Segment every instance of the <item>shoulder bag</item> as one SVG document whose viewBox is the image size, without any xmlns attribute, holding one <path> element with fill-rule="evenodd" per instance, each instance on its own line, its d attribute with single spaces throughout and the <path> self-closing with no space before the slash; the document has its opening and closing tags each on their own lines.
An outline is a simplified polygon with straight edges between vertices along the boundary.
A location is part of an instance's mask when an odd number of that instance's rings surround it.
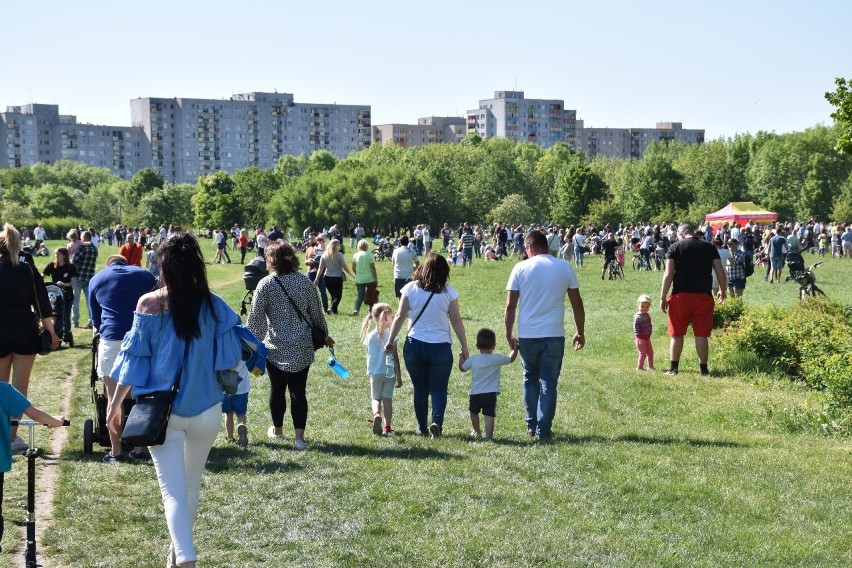
<svg viewBox="0 0 852 568">
<path fill-rule="evenodd" d="M 179 388 L 183 371 L 187 364 L 190 341 L 186 341 L 183 363 L 178 371 L 172 389 L 164 391 L 157 391 L 136 397 L 135 403 L 127 417 L 121 437 L 122 441 L 129 445 L 138 447 L 163 445 L 173 403 Z"/>
<path fill-rule="evenodd" d="M 39 355 L 45 355 L 49 354 L 53 351 L 51 334 L 48 330 L 43 328 L 42 323 L 43 316 L 40 308 L 40 304 L 35 284 L 35 276 L 34 276 L 31 268 L 27 265 L 32 280 L 34 295 L 34 302 L 36 306 L 39 319 L 38 321 L 38 325 L 41 330 L 39 333 Z"/>
<path fill-rule="evenodd" d="M 295 303 L 283 285 L 277 277 L 273 277 L 273 279 L 280 287 L 296 312 L 301 320 L 310 328 L 312 344 L 315 351 L 321 349 L 326 346 L 326 341 L 327 335 L 325 330 L 320 326 L 315 325 L 309 322 Z"/>
</svg>

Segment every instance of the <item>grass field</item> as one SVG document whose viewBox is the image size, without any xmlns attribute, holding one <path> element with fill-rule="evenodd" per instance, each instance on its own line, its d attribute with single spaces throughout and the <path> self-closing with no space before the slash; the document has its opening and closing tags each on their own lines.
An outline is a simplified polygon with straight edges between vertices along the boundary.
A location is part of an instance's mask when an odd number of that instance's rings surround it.
<svg viewBox="0 0 852 568">
<path fill-rule="evenodd" d="M 339 360 L 354 373 L 343 382 L 320 360 L 313 365 L 308 383 L 308 452 L 294 452 L 290 424 L 285 420 L 286 441 L 269 441 L 266 378 L 253 379 L 249 411 L 250 448 L 244 452 L 219 437 L 208 461 L 196 534 L 201 566 L 738 566 L 852 566 L 852 442 L 829 437 L 793 418 L 819 405 L 813 393 L 767 376 L 726 376 L 711 347 L 711 377 L 700 377 L 693 347 L 688 340 L 678 377 L 636 372 L 631 320 L 639 293 L 658 297 L 661 273 L 628 271 L 624 282 L 600 281 L 600 259 L 592 257 L 578 273 L 587 314 L 586 349 L 565 354 L 552 445 L 529 442 L 524 433 L 520 362 L 504 368 L 493 444 L 468 441 L 467 391 L 470 377 L 453 370 L 443 440 L 416 438 L 409 382 L 396 393 L 394 438 L 373 437 L 367 424 L 369 391 L 356 317 L 340 316 L 329 318 Z M 89 396 L 90 332 L 75 330 L 77 346 L 37 360 L 29 397 L 38 405 L 58 413 L 64 378 L 73 380 L 72 429 L 61 455 L 52 519 L 39 519 L 47 528 L 40 546 L 52 567 L 161 566 L 169 542 L 152 465 L 101 464 L 102 451 L 88 457 L 82 453 L 82 422 L 93 412 Z M 451 283 L 459 289 L 461 310 L 469 338 L 482 326 L 492 327 L 502 337 L 502 311 L 510 262 L 476 263 L 472 269 L 453 269 Z M 5 513 L 7 528 L 0 565 L 12 565 L 10 555 L 22 551 L 23 533 L 13 525 L 24 520 L 26 465 L 16 457 L 13 472 L 6 479 Z M 851 263 L 829 258 L 817 271 L 820 285 L 830 297 L 852 306 Z M 244 291 L 239 264 L 209 266 L 211 286 L 237 310 Z M 747 303 L 794 304 L 795 284 L 769 286 L 758 273 L 747 283 Z M 664 316 L 655 305 L 653 341 L 659 370 L 668 363 Z M 393 300 L 390 263 L 379 263 L 381 300 Z M 343 313 L 350 312 L 355 293 L 351 280 L 344 286 Z M 37 440 L 46 445 L 49 431 L 39 430 Z M 213 246 L 205 241 L 205 254 L 212 258 Z"/>
</svg>

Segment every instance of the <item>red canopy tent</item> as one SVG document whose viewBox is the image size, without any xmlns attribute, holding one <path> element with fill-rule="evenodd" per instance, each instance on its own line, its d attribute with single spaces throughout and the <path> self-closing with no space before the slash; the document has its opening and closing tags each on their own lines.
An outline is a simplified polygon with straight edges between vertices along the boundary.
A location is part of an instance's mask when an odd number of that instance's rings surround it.
<svg viewBox="0 0 852 568">
<path fill-rule="evenodd" d="M 778 217 L 777 213 L 765 210 L 752 202 L 731 202 L 720 210 L 706 215 L 705 220 L 715 229 L 727 222 L 730 226 L 738 222 L 742 227 L 750 221 L 754 221 L 760 224 L 765 224 L 771 221 L 775 221 Z"/>
</svg>

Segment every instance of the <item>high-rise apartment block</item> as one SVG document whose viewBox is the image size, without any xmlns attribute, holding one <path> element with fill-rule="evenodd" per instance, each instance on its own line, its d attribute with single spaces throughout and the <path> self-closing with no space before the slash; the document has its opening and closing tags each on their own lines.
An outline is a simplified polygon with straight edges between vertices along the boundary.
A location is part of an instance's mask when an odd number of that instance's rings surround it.
<svg viewBox="0 0 852 568">
<path fill-rule="evenodd" d="M 468 133 L 477 133 L 481 138 L 503 137 L 518 141 L 531 142 L 547 148 L 558 142 L 564 142 L 576 148 L 579 143 L 576 126 L 576 110 L 565 110 L 564 100 L 552 99 L 525 99 L 523 91 L 495 91 L 493 99 L 479 100 L 479 109 L 469 110 L 467 122 Z"/>
<path fill-rule="evenodd" d="M 149 142 L 142 128 L 83 124 L 78 124 L 75 116 L 59 114 L 58 105 L 30 104 L 28 105 L 7 107 L 6 112 L 0 114 L 0 139 L 5 145 L 5 151 L 0 156 L 0 167 L 15 168 L 30 166 L 39 163 L 52 164 L 61 160 L 68 160 L 92 166 L 107 168 L 119 177 L 130 178 L 136 171 L 151 165 L 151 150 Z"/>
<path fill-rule="evenodd" d="M 662 122 L 656 124 L 656 128 L 597 128 L 587 127 L 582 129 L 581 147 L 590 160 L 596 157 L 601 157 L 625 159 L 642 159 L 649 145 L 655 142 L 668 142 L 675 141 L 690 144 L 703 144 L 705 131 L 701 129 L 690 130 L 682 128 L 682 123 Z"/>
<path fill-rule="evenodd" d="M 292 94 L 251 92 L 232 96 L 229 100 L 173 98 L 142 98 L 131 101 L 131 127 L 78 124 L 74 116 L 59 114 L 57 105 L 32 104 L 7 108 L 6 113 L 0 113 L 0 137 L 7 149 L 0 156 L 0 167 L 16 168 L 40 163 L 53 164 L 61 159 L 109 169 L 117 176 L 128 179 L 141 169 L 149 167 L 159 172 L 167 182 L 195 182 L 197 177 L 221 170 L 232 172 L 250 167 L 272 168 L 282 155 L 310 154 L 317 150 L 328 150 L 340 158 L 370 145 L 371 129 L 371 109 L 369 105 L 349 105 L 296 103 Z"/>
<path fill-rule="evenodd" d="M 251 92 L 232 96 L 229 100 L 172 98 L 142 98 L 131 101 L 132 125 L 141 127 L 150 140 L 152 160 L 151 166 L 167 180 L 194 182 L 197 177 L 221 170 L 230 172 L 254 166 L 264 169 L 273 168 L 282 155 L 310 154 L 318 150 L 327 150 L 341 158 L 370 145 L 371 129 L 371 110 L 369 105 L 348 105 L 296 103 L 292 94 Z"/>
<path fill-rule="evenodd" d="M 379 143 L 392 142 L 403 147 L 421 147 L 428 144 L 441 143 L 455 143 L 461 141 L 466 135 L 466 120 L 462 117 L 441 117 L 432 116 L 418 119 L 418 124 L 403 124 L 397 123 L 372 126 L 372 143 Z"/>
</svg>

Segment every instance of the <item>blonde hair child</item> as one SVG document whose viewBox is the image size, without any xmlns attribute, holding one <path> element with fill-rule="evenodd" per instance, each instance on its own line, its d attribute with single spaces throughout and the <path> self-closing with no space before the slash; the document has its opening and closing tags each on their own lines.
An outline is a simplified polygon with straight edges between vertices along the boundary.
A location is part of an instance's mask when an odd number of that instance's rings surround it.
<svg viewBox="0 0 852 568">
<path fill-rule="evenodd" d="M 385 353 L 384 347 L 390 336 L 393 313 L 391 306 L 385 303 L 375 303 L 362 323 L 360 337 L 366 349 L 367 361 L 367 371 L 370 377 L 371 387 L 372 428 L 375 435 L 391 436 L 395 432 L 391 427 L 393 411 L 392 402 L 394 387 L 400 388 L 402 384 L 398 351 L 394 342 L 390 353 Z M 375 322 L 375 329 L 370 331 L 372 322 Z"/>
</svg>

